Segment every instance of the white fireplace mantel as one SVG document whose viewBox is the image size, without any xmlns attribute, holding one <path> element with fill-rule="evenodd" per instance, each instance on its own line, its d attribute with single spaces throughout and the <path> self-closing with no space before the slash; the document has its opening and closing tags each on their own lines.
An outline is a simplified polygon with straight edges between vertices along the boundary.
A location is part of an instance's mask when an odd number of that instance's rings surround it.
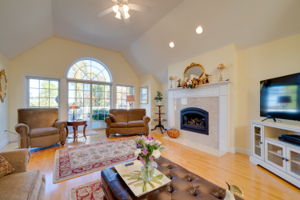
<svg viewBox="0 0 300 200">
<path fill-rule="evenodd" d="M 219 156 L 225 153 L 230 151 L 229 141 L 230 137 L 229 133 L 230 127 L 229 105 L 230 89 L 229 91 L 230 82 L 222 82 L 218 83 L 215 83 L 203 85 L 197 88 L 193 89 L 168 89 L 168 127 L 170 128 L 175 127 L 175 118 L 176 102 L 175 104 L 176 99 L 181 99 L 181 102 L 185 102 L 189 98 L 218 97 L 218 104 L 219 108 L 217 133 L 218 135 L 218 149 L 213 149 L 210 147 L 199 147 L 199 145 L 192 145 L 196 141 L 190 141 L 191 144 L 190 147 L 202 150 Z M 172 141 L 180 143 L 180 138 Z M 182 140 L 186 141 L 186 138 L 182 138 Z M 183 142 L 186 144 L 188 142 Z"/>
</svg>

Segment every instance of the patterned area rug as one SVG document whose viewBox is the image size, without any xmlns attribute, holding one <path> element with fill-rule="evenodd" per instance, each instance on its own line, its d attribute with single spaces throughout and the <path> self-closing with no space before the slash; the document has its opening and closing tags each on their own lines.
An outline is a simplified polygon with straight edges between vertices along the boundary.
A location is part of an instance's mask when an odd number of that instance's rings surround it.
<svg viewBox="0 0 300 200">
<path fill-rule="evenodd" d="M 134 158 L 134 152 L 136 148 L 134 140 L 130 139 L 124 139 L 122 140 L 104 140 L 98 143 L 91 144 L 87 145 L 83 145 L 70 148 L 61 149 L 57 150 L 55 154 L 53 178 L 53 182 L 56 183 L 83 175 L 103 169 L 111 166 Z"/>
<path fill-rule="evenodd" d="M 85 184 L 75 188 L 72 188 L 70 196 L 71 197 L 70 200 L 103 200 L 104 195 L 103 191 L 101 187 L 101 181 L 99 180 L 100 181 L 96 181 Z"/>
</svg>

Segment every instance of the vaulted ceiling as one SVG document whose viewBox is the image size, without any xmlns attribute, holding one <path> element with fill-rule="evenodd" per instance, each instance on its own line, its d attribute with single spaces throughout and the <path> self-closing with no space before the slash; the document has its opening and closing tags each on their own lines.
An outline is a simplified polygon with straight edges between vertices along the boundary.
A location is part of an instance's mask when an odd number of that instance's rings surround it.
<svg viewBox="0 0 300 200">
<path fill-rule="evenodd" d="M 125 22 L 115 19 L 112 13 L 104 14 L 113 5 L 111 0 L 0 0 L 0 52 L 8 58 L 12 58 L 51 36 L 57 36 L 90 44 L 97 46 L 119 51 L 125 56 L 139 74 L 153 74 L 161 81 L 167 80 L 166 75 L 167 66 L 180 60 L 190 57 L 233 43 L 242 48 L 248 47 L 295 34 L 300 33 L 300 0 L 294 0 L 175 0 L 129 0 L 129 2 L 140 6 L 140 11 L 131 11 L 131 19 Z M 195 35 L 195 29 L 198 25 L 202 25 L 204 29 L 203 35 Z M 175 41 L 176 47 L 172 50 L 167 45 L 171 40 Z"/>
</svg>

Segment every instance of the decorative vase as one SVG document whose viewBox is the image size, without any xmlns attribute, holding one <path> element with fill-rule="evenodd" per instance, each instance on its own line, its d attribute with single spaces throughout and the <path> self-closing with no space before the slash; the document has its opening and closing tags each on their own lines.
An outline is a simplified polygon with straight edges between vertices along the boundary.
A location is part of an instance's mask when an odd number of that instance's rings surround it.
<svg viewBox="0 0 300 200">
<path fill-rule="evenodd" d="M 226 191 L 224 200 L 235 200 L 234 194 L 227 189 Z"/>
<path fill-rule="evenodd" d="M 152 180 L 154 173 L 154 167 L 151 162 L 147 163 L 146 162 L 143 166 L 142 164 L 141 173 L 141 178 L 146 182 L 150 182 Z"/>
</svg>

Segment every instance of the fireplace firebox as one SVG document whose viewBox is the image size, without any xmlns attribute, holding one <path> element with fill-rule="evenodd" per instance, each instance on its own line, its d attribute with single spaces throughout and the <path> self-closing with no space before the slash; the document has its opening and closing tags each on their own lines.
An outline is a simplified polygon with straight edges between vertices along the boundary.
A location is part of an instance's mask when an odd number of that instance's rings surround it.
<svg viewBox="0 0 300 200">
<path fill-rule="evenodd" d="M 181 128 L 182 130 L 186 130 L 194 132 L 208 135 L 209 133 L 209 113 L 206 111 L 202 109 L 194 107 L 190 107 L 182 110 L 181 111 L 181 117 L 180 115 L 181 121 Z"/>
</svg>

